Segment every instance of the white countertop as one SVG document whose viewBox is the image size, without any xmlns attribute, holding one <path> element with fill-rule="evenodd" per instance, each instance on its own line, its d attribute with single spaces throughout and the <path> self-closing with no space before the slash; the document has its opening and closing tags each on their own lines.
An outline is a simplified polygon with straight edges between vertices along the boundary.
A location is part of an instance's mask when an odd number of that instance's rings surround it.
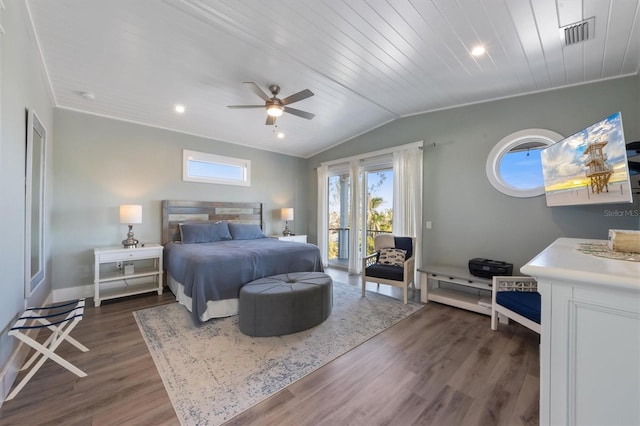
<svg viewBox="0 0 640 426">
<path fill-rule="evenodd" d="M 600 286 L 605 285 L 629 290 L 640 291 L 640 262 L 610 259 L 596 256 L 578 251 L 578 243 L 585 242 L 604 242 L 601 240 L 566 238 L 559 238 L 519 270 L 523 273 L 537 278 L 548 278 L 581 283 L 595 284 Z"/>
</svg>

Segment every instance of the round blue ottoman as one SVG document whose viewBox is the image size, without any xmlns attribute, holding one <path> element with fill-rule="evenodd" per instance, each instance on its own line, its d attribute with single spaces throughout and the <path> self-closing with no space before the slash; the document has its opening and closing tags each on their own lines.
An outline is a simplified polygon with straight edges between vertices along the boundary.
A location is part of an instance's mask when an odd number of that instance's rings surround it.
<svg viewBox="0 0 640 426">
<path fill-rule="evenodd" d="M 251 336 L 260 337 L 284 335 L 306 330 L 319 324 L 326 320 L 331 313 L 333 299 L 332 280 L 329 275 L 318 272 L 298 272 L 262 278 L 248 283 L 241 288 L 239 298 L 239 327 L 242 333 Z"/>
</svg>

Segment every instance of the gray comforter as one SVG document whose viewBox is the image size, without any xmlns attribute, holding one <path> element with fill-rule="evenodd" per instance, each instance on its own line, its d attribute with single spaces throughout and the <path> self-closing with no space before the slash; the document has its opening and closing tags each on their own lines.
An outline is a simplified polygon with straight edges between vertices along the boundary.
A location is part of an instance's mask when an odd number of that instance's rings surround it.
<svg viewBox="0 0 640 426">
<path fill-rule="evenodd" d="M 166 245 L 164 251 L 164 265 L 168 274 L 183 285 L 185 294 L 192 298 L 192 312 L 198 319 L 206 310 L 207 301 L 239 298 L 239 289 L 245 284 L 256 279 L 274 275 L 292 272 L 323 272 L 323 267 L 319 249 L 316 245 L 284 241 L 271 238 L 219 241 L 211 243 L 185 244 L 173 242 Z"/>
</svg>

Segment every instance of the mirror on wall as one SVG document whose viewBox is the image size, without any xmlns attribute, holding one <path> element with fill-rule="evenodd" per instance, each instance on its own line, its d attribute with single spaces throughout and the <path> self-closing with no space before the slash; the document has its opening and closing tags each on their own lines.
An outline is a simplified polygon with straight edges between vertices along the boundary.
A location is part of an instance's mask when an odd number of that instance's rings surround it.
<svg viewBox="0 0 640 426">
<path fill-rule="evenodd" d="M 26 165 L 25 178 L 26 185 L 25 200 L 25 295 L 28 298 L 43 280 L 45 275 L 44 252 L 44 226 L 45 196 L 44 192 L 45 186 L 46 132 L 43 125 L 33 111 L 28 111 L 27 117 Z"/>
<path fill-rule="evenodd" d="M 544 194 L 544 187 L 540 152 L 545 148 L 564 138 L 558 133 L 544 129 L 525 129 L 506 136 L 496 144 L 487 158 L 486 167 L 487 178 L 494 188 L 506 195 L 523 198 L 538 196 Z"/>
</svg>

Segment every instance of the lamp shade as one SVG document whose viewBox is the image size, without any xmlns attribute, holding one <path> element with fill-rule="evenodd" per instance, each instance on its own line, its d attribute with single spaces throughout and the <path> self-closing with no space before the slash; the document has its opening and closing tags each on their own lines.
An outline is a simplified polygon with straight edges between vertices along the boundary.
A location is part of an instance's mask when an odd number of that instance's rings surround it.
<svg viewBox="0 0 640 426">
<path fill-rule="evenodd" d="M 120 219 L 120 223 L 125 224 L 137 224 L 142 223 L 142 205 L 120 205 L 120 211 L 119 209 Z"/>
<path fill-rule="evenodd" d="M 290 221 L 294 219 L 294 209 L 292 208 L 282 208 L 281 211 L 281 219 L 286 221 Z"/>
</svg>

